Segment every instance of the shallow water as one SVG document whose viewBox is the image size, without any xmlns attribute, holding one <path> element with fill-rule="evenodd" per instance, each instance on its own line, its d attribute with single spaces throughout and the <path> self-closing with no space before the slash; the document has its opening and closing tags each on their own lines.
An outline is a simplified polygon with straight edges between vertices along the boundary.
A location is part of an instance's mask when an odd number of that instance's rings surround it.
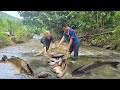
<svg viewBox="0 0 120 90">
<path fill-rule="evenodd" d="M 30 78 L 25 75 L 23 74 L 18 73 L 20 72 L 15 71 L 13 67 L 9 65 L 2 63 L 0 63 L 0 79 L 28 79 Z"/>
<path fill-rule="evenodd" d="M 91 74 L 81 76 L 79 77 L 73 77 L 71 76 L 71 72 L 77 68 L 83 65 L 85 65 L 98 60 L 109 60 L 120 61 L 120 53 L 118 52 L 113 51 L 90 46 L 80 46 L 79 53 L 79 58 L 76 62 L 72 62 L 70 61 L 74 61 L 70 59 L 66 60 L 66 62 L 68 66 L 67 70 L 65 74 L 61 79 L 119 79 L 120 77 L 120 67 L 119 65 L 117 69 L 113 68 L 110 66 L 109 65 L 95 71 L 90 73 Z M 9 58 L 12 56 L 15 56 L 25 60 L 30 66 L 36 75 L 37 74 L 41 72 L 51 72 L 49 68 L 49 67 L 46 62 L 48 59 L 46 57 L 42 56 L 38 56 L 34 57 L 33 55 L 38 52 L 43 50 L 43 47 L 39 40 L 42 37 L 37 36 L 33 36 L 35 37 L 29 41 L 29 42 L 21 44 L 17 44 L 17 45 L 10 46 L 3 48 L 0 49 L 0 60 L 4 54 L 5 55 Z M 23 79 L 23 77 L 19 75 L 13 75 L 17 72 L 15 71 L 13 72 L 10 68 L 6 68 L 9 66 L 1 64 L 0 65 L 0 70 L 3 70 L 0 73 L 0 78 L 3 79 L 7 79 L 11 78 L 12 79 L 16 78 Z M 70 55 L 73 56 L 73 53 Z M 53 79 L 55 78 L 54 76 Z"/>
</svg>

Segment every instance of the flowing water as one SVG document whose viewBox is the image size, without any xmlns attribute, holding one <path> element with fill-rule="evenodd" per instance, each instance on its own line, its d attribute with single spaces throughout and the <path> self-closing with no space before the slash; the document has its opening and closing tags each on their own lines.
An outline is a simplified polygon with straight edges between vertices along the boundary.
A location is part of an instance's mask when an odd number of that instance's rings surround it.
<svg viewBox="0 0 120 90">
<path fill-rule="evenodd" d="M 79 53 L 79 59 L 76 61 L 74 61 L 71 59 L 66 60 L 67 66 L 68 64 L 67 70 L 64 75 L 61 79 L 119 79 L 120 77 L 120 67 L 119 65 L 117 69 L 115 68 L 113 68 L 110 66 L 109 65 L 95 71 L 90 73 L 91 74 L 84 75 L 80 77 L 73 77 L 71 76 L 71 72 L 77 68 L 83 65 L 85 65 L 98 60 L 105 60 L 116 61 L 120 61 L 120 52 L 117 52 L 110 50 L 103 49 L 95 47 L 89 46 L 80 46 Z M 51 72 L 48 65 L 47 65 L 46 61 L 48 60 L 47 58 L 43 56 L 39 56 L 35 57 L 33 55 L 38 52 L 43 50 L 43 47 L 39 40 L 42 37 L 38 36 L 34 36 L 30 41 L 22 44 L 18 44 L 16 45 L 10 46 L 3 48 L 0 49 L 0 61 L 3 55 L 6 55 L 9 59 L 12 56 L 18 57 L 26 61 L 30 66 L 36 75 L 37 74 L 41 72 Z M 24 75 L 19 74 L 19 72 L 15 71 L 11 66 L 1 63 L 0 64 L 0 79 L 26 79 L 28 78 Z M 55 78 L 53 74 L 53 79 Z M 71 57 L 73 54 L 72 52 Z"/>
</svg>

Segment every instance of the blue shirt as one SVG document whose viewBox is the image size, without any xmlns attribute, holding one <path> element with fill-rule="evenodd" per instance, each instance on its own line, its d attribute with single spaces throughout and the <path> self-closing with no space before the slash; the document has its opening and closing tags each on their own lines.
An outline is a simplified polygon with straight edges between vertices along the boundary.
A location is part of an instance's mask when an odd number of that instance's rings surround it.
<svg viewBox="0 0 120 90">
<path fill-rule="evenodd" d="M 69 36 L 65 31 L 63 34 L 67 41 L 70 42 L 71 37 L 73 40 L 71 47 L 72 46 L 79 45 L 80 43 L 80 41 L 76 35 L 75 31 L 71 28 L 70 28 L 69 32 Z"/>
</svg>

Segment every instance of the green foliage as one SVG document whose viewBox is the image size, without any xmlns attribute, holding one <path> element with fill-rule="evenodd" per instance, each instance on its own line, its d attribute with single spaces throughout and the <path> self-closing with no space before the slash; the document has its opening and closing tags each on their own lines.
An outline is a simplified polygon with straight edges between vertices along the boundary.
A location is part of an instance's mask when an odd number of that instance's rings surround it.
<svg viewBox="0 0 120 90">
<path fill-rule="evenodd" d="M 114 21 L 113 23 L 113 18 L 116 12 L 114 11 L 37 11 L 39 12 L 35 11 L 23 11 L 19 12 L 21 16 L 25 17 L 24 18 L 23 24 L 24 22 L 24 24 L 35 25 L 37 27 L 46 27 L 51 30 L 52 29 L 54 29 L 56 33 L 62 32 L 59 30 L 61 29 L 60 26 L 61 23 L 64 22 L 68 23 L 71 27 L 75 28 L 79 28 L 77 29 L 84 31 L 89 31 L 89 29 L 99 29 L 97 28 L 101 29 L 106 28 L 104 29 L 109 28 L 113 28 Z"/>
<path fill-rule="evenodd" d="M 0 26 L 4 27 L 3 26 L 4 24 L 3 25 L 3 21 L 0 17 Z"/>
<path fill-rule="evenodd" d="M 16 42 L 24 42 L 31 38 L 32 36 L 33 35 L 29 32 L 29 28 L 21 23 L 22 22 L 15 22 L 8 19 L 6 19 L 6 22 L 4 21 L 0 18 L 0 47 L 3 46 L 7 46 L 13 44 L 13 42 L 10 35 L 10 38 L 7 33 L 8 33 L 11 31 L 9 30 L 12 26 L 13 30 L 13 34 L 14 34 L 16 38 Z"/>
<path fill-rule="evenodd" d="M 113 38 L 114 36 L 114 40 L 119 40 L 120 42 L 120 26 L 117 26 L 112 32 L 114 33 Z"/>
<path fill-rule="evenodd" d="M 14 33 L 15 37 L 16 35 L 16 41 L 19 42 L 25 42 L 29 40 L 31 36 L 28 34 L 30 34 L 27 27 L 23 25 L 15 24 L 14 23 L 14 27 L 13 27 L 15 32 Z M 32 33 L 31 32 L 31 34 L 32 34 Z"/>
<path fill-rule="evenodd" d="M 3 46 L 7 46 L 12 44 L 12 42 L 10 38 L 9 39 L 6 33 L 4 33 L 0 32 L 0 41 L 3 42 Z"/>
<path fill-rule="evenodd" d="M 60 26 L 62 22 L 65 22 L 69 24 L 69 26 L 75 29 L 76 34 L 79 35 L 83 34 L 88 35 L 92 35 L 97 34 L 108 31 L 113 31 L 113 33 L 112 35 L 108 34 L 109 35 L 103 35 L 97 36 L 95 37 L 96 42 L 99 42 L 102 46 L 102 48 L 104 44 L 110 43 L 114 44 L 120 41 L 120 11 L 19 11 L 20 15 L 24 17 L 23 23 L 26 25 L 30 25 L 32 28 L 33 26 L 40 30 L 41 34 L 43 30 L 43 28 L 47 28 L 47 30 L 50 30 L 54 36 L 58 35 L 62 35 L 62 31 L 63 32 Z M 34 33 L 35 33 L 34 29 L 30 30 Z M 114 41 L 116 42 L 113 42 Z M 119 45 L 118 46 L 119 48 Z"/>
<path fill-rule="evenodd" d="M 41 28 L 40 33 L 42 36 L 44 32 L 45 34 L 46 31 L 50 31 L 45 28 Z"/>
<path fill-rule="evenodd" d="M 6 20 L 7 22 L 9 27 L 14 23 L 10 20 L 8 19 Z"/>
<path fill-rule="evenodd" d="M 15 32 L 17 42 L 21 41 L 19 42 L 26 42 L 24 41 L 28 40 L 27 35 L 27 31 L 23 29 L 20 30 L 16 31 L 18 32 Z"/>
</svg>

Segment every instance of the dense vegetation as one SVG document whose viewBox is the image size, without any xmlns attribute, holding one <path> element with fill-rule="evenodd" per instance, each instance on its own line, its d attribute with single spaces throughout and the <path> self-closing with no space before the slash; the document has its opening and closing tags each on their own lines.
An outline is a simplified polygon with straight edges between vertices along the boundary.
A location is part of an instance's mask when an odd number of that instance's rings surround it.
<svg viewBox="0 0 120 90">
<path fill-rule="evenodd" d="M 5 20 L 8 22 L 3 22 L 1 18 L 0 21 L 0 34 L 0 39 L 8 43 L 5 44 L 10 44 L 11 42 L 11 40 L 9 39 L 5 39 L 8 41 L 3 40 L 3 38 L 7 37 L 2 32 L 8 31 L 8 29 L 12 26 L 14 33 L 16 37 L 17 42 L 22 41 L 27 41 L 31 35 L 32 33 L 41 35 L 44 31 L 49 30 L 50 30 L 55 37 L 59 36 L 60 38 L 62 35 L 63 30 L 61 28 L 61 23 L 64 22 L 68 23 L 70 27 L 72 27 L 75 31 L 77 35 L 80 39 L 82 42 L 82 44 L 86 44 L 85 43 L 99 47 L 105 48 L 108 49 L 116 49 L 120 51 L 120 12 L 118 11 L 18 11 L 18 12 L 24 19 L 23 18 L 22 22 L 15 22 L 11 20 Z"/>
<path fill-rule="evenodd" d="M 5 14 L 1 12 L 2 14 L 0 14 L 0 16 L 4 17 L 5 18 L 0 18 L 0 47 L 5 46 L 11 45 L 15 43 L 25 42 L 25 41 L 29 40 L 30 37 L 31 39 L 32 33 L 30 33 L 31 28 L 28 27 L 22 24 L 22 22 L 16 21 L 11 20 L 10 21 L 11 17 L 14 18 L 14 17 L 8 15 L 7 16 L 6 18 L 6 14 Z M 13 19 L 15 20 L 17 18 Z M 3 16 L 1 15 L 5 15 Z M 10 19 L 8 18 L 10 17 Z M 10 34 L 11 32 L 11 36 Z"/>
<path fill-rule="evenodd" d="M 88 36 L 92 35 L 92 37 L 87 37 L 79 38 L 84 41 L 88 44 L 89 44 L 100 47 L 111 49 L 115 49 L 120 50 L 120 30 L 119 32 L 120 26 L 120 12 L 118 11 L 19 11 L 20 15 L 23 17 L 24 17 L 23 23 L 26 25 L 29 25 L 36 28 L 38 35 L 44 29 L 49 30 L 55 35 L 62 35 L 62 31 L 60 27 L 60 24 L 63 22 L 65 22 L 69 24 L 75 31 L 79 37 L 84 36 Z M 108 32 L 109 33 L 104 33 L 104 32 Z M 102 33 L 104 34 L 101 34 Z"/>
</svg>

